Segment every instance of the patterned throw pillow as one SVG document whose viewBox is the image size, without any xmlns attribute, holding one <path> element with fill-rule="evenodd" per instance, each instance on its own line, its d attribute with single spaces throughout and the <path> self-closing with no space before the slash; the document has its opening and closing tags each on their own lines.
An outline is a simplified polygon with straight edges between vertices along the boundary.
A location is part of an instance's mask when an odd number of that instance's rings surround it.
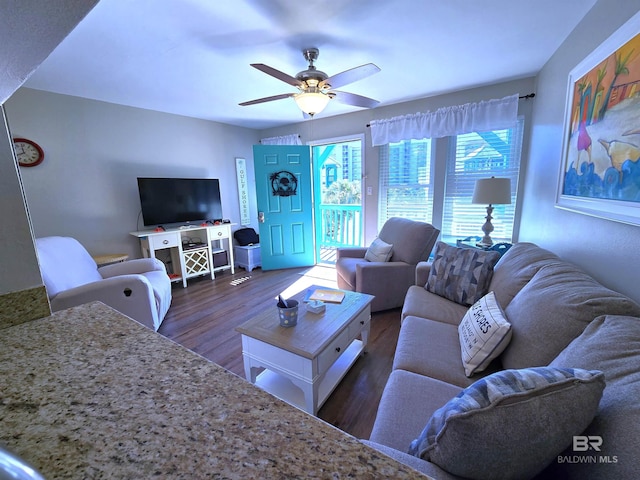
<svg viewBox="0 0 640 480">
<path fill-rule="evenodd" d="M 387 262 L 391 258 L 393 245 L 387 243 L 376 237 L 368 248 L 365 254 L 365 259 L 371 262 Z"/>
<path fill-rule="evenodd" d="M 463 363 L 467 377 L 471 377 L 475 373 L 485 370 L 489 363 L 504 351 L 512 337 L 512 329 L 496 299 L 493 291 L 489 293 L 476 302 L 467 312 L 459 325 L 458 329 Z"/>
<path fill-rule="evenodd" d="M 425 287 L 428 291 L 463 305 L 472 305 L 486 294 L 493 274 L 494 267 L 500 258 L 500 254 L 496 252 L 450 246 L 443 242 L 437 242 L 434 258 Z"/>
<path fill-rule="evenodd" d="M 433 414 L 420 436 L 411 443 L 409 453 L 434 463 L 450 473 L 463 477 L 496 480 L 518 478 L 531 478 L 541 471 L 572 443 L 573 436 L 581 434 L 594 418 L 605 386 L 604 374 L 599 371 L 565 368 L 537 367 L 520 370 L 506 370 L 487 376 L 468 387 Z"/>
</svg>

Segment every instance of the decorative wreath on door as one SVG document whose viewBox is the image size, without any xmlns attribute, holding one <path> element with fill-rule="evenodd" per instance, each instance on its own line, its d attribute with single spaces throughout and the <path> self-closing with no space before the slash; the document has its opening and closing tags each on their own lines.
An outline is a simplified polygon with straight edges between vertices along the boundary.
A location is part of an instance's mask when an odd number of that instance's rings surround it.
<svg viewBox="0 0 640 480">
<path fill-rule="evenodd" d="M 298 184 L 297 180 L 294 174 L 288 171 L 280 171 L 271 174 L 270 178 L 273 196 L 289 196 L 296 195 Z"/>
</svg>

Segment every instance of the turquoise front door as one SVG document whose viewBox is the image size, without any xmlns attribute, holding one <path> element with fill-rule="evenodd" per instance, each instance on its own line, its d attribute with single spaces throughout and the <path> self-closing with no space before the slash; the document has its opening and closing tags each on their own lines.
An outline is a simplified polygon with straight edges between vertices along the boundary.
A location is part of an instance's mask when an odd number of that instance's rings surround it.
<svg viewBox="0 0 640 480">
<path fill-rule="evenodd" d="M 262 270 L 268 270 L 315 265 L 312 187 L 312 177 L 310 148 L 306 146 L 288 146 L 254 145 L 254 165 L 261 251 Z"/>
</svg>

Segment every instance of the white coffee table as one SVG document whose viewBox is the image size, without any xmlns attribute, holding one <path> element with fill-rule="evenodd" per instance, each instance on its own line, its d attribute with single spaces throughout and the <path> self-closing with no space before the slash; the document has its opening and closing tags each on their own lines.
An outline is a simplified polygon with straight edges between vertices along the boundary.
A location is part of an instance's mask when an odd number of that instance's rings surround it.
<svg viewBox="0 0 640 480">
<path fill-rule="evenodd" d="M 345 292 L 345 297 L 341 304 L 327 303 L 325 312 L 319 315 L 307 312 L 302 301 L 307 291 L 293 297 L 300 302 L 297 326 L 286 328 L 280 326 L 275 299 L 265 303 L 264 311 L 235 329 L 241 333 L 245 374 L 248 380 L 293 405 L 314 415 L 366 348 L 370 329 L 370 306 L 373 296 L 354 292 Z"/>
</svg>

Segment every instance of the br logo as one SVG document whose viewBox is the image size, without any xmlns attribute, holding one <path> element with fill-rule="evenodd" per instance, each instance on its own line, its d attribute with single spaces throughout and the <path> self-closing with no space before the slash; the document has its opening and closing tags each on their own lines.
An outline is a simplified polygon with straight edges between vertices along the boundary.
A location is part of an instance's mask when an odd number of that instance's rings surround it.
<svg viewBox="0 0 640 480">
<path fill-rule="evenodd" d="M 602 438 L 599 436 L 573 436 L 573 451 L 578 451 L 582 452 L 587 451 L 591 449 L 595 451 L 600 451 L 600 448 L 603 442 Z"/>
</svg>

